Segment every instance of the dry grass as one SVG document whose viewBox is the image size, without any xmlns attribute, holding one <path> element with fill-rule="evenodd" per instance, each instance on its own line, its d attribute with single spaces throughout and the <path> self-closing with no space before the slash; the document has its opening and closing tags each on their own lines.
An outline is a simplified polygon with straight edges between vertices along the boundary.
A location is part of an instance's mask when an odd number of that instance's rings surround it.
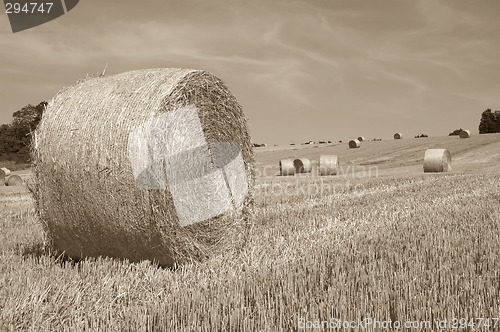
<svg viewBox="0 0 500 332">
<path fill-rule="evenodd" d="M 317 177 L 272 177 L 258 179 L 255 207 L 255 223 L 246 246 L 240 251 L 230 250 L 203 263 L 188 264 L 177 270 L 161 269 L 146 262 L 138 263 L 107 259 L 90 259 L 79 262 L 64 261 L 45 250 L 43 232 L 31 210 L 4 215 L 0 220 L 0 330 L 19 331 L 296 331 L 300 318 L 311 320 L 359 320 L 363 317 L 385 320 L 405 321 L 484 317 L 497 319 L 500 309 L 498 281 L 500 277 L 500 212 L 498 208 L 500 185 L 500 171 L 496 162 L 477 174 L 464 173 L 422 174 L 420 166 L 411 174 L 406 173 L 360 178 L 353 176 Z M 264 193 L 265 187 L 277 186 L 288 195 Z M 307 191 L 307 185 L 322 188 L 322 192 Z M 364 331 L 381 331 L 367 327 Z"/>
</svg>

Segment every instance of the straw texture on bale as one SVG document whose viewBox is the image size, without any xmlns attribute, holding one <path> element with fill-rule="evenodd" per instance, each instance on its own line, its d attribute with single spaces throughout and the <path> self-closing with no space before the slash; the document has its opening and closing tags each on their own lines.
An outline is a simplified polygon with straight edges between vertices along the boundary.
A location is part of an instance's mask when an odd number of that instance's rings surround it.
<svg viewBox="0 0 500 332">
<path fill-rule="evenodd" d="M 294 161 L 291 159 L 284 159 L 279 162 L 280 170 L 280 175 L 283 176 L 295 175 L 295 170 Z"/>
<path fill-rule="evenodd" d="M 319 172 L 320 176 L 333 175 L 337 175 L 339 163 L 338 162 L 338 156 L 336 155 L 320 155 L 319 162 Z"/>
<path fill-rule="evenodd" d="M 402 139 L 403 137 L 401 133 L 398 133 L 394 134 L 394 139 Z"/>
<path fill-rule="evenodd" d="M 424 159 L 424 163 L 423 167 L 425 172 L 447 172 L 451 170 L 452 159 L 450 151 L 447 149 L 429 149 L 425 151 Z"/>
<path fill-rule="evenodd" d="M 11 175 L 11 171 L 7 168 L 6 167 L 2 167 L 1 169 L 0 167 L 0 170 L 4 172 L 5 176 L 7 176 Z"/>
<path fill-rule="evenodd" d="M 312 164 L 310 160 L 306 158 L 298 158 L 293 161 L 296 173 L 310 173 L 312 169 Z"/>
<path fill-rule="evenodd" d="M 358 141 L 362 142 L 365 141 L 365 138 L 361 136 L 359 138 L 358 136 Z"/>
<path fill-rule="evenodd" d="M 468 130 L 463 130 L 459 133 L 459 137 L 462 138 L 470 138 L 471 136 L 470 131 Z"/>
<path fill-rule="evenodd" d="M 348 144 L 349 146 L 349 148 L 359 148 L 360 146 L 360 141 L 355 139 L 351 140 L 350 140 Z"/>
<path fill-rule="evenodd" d="M 246 121 L 240 105 L 222 80 L 207 72 L 198 70 L 161 68 L 128 72 L 110 76 L 86 79 L 60 91 L 49 103 L 36 132 L 36 144 L 32 144 L 33 194 L 39 216 L 53 248 L 75 258 L 105 256 L 123 258 L 133 261 L 151 260 L 162 266 L 171 266 L 204 259 L 244 240 L 248 234 L 253 197 L 254 157 Z"/>
<path fill-rule="evenodd" d="M 23 185 L 23 181 L 21 177 L 18 175 L 9 175 L 5 180 L 5 184 L 8 186 L 21 186 Z"/>
</svg>

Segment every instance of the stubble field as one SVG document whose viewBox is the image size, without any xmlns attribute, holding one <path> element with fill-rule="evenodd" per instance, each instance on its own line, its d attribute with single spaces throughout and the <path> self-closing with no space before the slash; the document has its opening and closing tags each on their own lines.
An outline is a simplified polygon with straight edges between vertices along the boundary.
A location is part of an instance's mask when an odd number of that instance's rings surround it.
<svg viewBox="0 0 500 332">
<path fill-rule="evenodd" d="M 176 270 L 162 269 L 145 262 L 137 264 L 105 258 L 71 262 L 52 255 L 44 245 L 44 236 L 27 192 L 0 187 L 0 331 L 289 331 L 302 330 L 393 331 L 400 323 L 400 330 L 456 331 L 460 328 L 492 331 L 500 329 L 500 161 L 500 134 L 489 134 L 462 140 L 456 137 L 427 138 L 364 142 L 360 149 L 347 149 L 347 143 L 316 146 L 269 147 L 256 149 L 257 165 L 254 222 L 247 244 L 202 263 L 184 266 Z M 279 159 L 306 156 L 316 163 L 320 154 L 338 154 L 342 170 L 338 176 L 320 177 L 315 174 L 277 177 Z M 453 153 L 453 170 L 446 174 L 424 174 L 422 168 L 423 156 L 426 148 L 446 147 Z"/>
</svg>

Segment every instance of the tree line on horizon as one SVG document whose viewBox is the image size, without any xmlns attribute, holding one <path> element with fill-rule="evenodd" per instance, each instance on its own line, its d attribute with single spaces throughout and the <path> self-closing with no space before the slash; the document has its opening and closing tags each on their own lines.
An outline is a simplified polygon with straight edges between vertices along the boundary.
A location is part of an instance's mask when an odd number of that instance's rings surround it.
<svg viewBox="0 0 500 332">
<path fill-rule="evenodd" d="M 30 104 L 13 113 L 13 121 L 9 124 L 4 124 L 0 125 L 0 161 L 13 161 L 17 163 L 30 163 L 30 156 L 31 134 L 33 130 L 35 130 L 42 117 L 44 111 L 48 103 L 44 101 L 35 106 Z M 496 133 L 500 133 L 500 110 L 485 109 L 482 113 L 479 126 L 479 134 Z M 462 129 L 457 129 L 448 135 L 458 135 Z"/>
<path fill-rule="evenodd" d="M 500 110 L 497 110 L 493 112 L 491 109 L 486 109 L 482 114 L 482 115 L 479 126 L 479 134 L 496 133 L 500 133 Z"/>
</svg>

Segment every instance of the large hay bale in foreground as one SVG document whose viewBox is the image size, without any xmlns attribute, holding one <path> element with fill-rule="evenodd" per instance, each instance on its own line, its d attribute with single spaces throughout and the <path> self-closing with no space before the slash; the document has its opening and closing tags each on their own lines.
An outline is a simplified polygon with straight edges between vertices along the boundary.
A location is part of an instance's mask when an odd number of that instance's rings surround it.
<svg viewBox="0 0 500 332">
<path fill-rule="evenodd" d="M 18 175 L 9 175 L 5 180 L 5 184 L 8 186 L 21 186 L 23 185 L 23 181 L 21 177 Z"/>
<path fill-rule="evenodd" d="M 307 158 L 298 158 L 293 161 L 295 170 L 295 173 L 310 173 L 312 170 L 312 165 L 311 161 Z"/>
<path fill-rule="evenodd" d="M 339 164 L 337 155 L 320 155 L 319 162 L 319 172 L 320 176 L 331 175 L 337 175 L 338 171 Z"/>
<path fill-rule="evenodd" d="M 459 133 L 459 137 L 462 138 L 470 138 L 471 136 L 470 131 L 468 130 L 463 130 Z"/>
<path fill-rule="evenodd" d="M 280 160 L 279 164 L 280 168 L 280 175 L 283 176 L 295 175 L 295 170 L 294 161 L 291 159 L 282 159 L 284 160 Z"/>
<path fill-rule="evenodd" d="M 424 159 L 424 163 L 423 167 L 425 172 L 448 172 L 451 168 L 451 152 L 447 149 L 429 149 L 425 151 Z"/>
<path fill-rule="evenodd" d="M 394 139 L 402 139 L 403 137 L 401 133 L 395 133 L 394 135 Z"/>
<path fill-rule="evenodd" d="M 360 141 L 355 139 L 351 140 L 350 140 L 348 144 L 349 146 L 349 148 L 359 148 L 360 146 Z"/>
<path fill-rule="evenodd" d="M 170 266 L 203 259 L 245 239 L 249 224 L 248 214 L 251 210 L 254 169 L 253 152 L 245 118 L 240 105 L 222 81 L 208 72 L 189 69 L 148 69 L 83 80 L 61 91 L 50 101 L 34 136 L 32 156 L 33 162 L 33 193 L 38 213 L 53 247 L 75 258 L 105 256 L 124 258 L 134 261 L 151 260 L 163 266 Z"/>
<path fill-rule="evenodd" d="M 365 141 L 365 138 L 361 136 L 356 139 L 359 139 L 357 140 L 361 142 Z"/>
</svg>

